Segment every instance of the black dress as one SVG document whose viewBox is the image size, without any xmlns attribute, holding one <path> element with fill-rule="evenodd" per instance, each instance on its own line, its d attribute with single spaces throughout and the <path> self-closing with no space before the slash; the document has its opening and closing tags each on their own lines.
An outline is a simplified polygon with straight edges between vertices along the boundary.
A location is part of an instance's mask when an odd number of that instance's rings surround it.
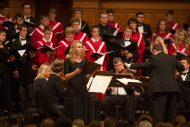
<svg viewBox="0 0 190 127">
<path fill-rule="evenodd" d="M 89 105 L 88 99 L 89 97 L 86 85 L 85 84 L 85 73 L 83 72 L 81 72 L 70 79 L 68 83 L 68 99 L 67 103 L 68 117 L 69 117 L 73 120 L 77 118 L 84 119 L 82 120 L 88 121 L 89 107 L 88 103 Z M 87 63 L 87 59 L 85 59 L 79 63 L 77 62 L 71 63 L 71 62 L 68 58 L 65 62 L 64 71 L 65 75 L 72 72 L 78 68 L 82 67 Z"/>
<path fill-rule="evenodd" d="M 9 62 L 8 64 L 7 59 L 4 54 L 2 49 L 0 47 L 0 111 L 3 110 L 9 110 L 11 105 L 11 79 L 10 75 L 11 76 L 9 68 Z"/>
</svg>

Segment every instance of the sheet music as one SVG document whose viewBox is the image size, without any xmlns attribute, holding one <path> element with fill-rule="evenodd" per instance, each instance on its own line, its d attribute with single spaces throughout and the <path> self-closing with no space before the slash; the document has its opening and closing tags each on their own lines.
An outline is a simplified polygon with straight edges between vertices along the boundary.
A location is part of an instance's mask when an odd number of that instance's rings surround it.
<svg viewBox="0 0 190 127">
<path fill-rule="evenodd" d="M 19 55 L 22 57 L 24 54 L 26 50 L 18 50 Z"/>
<path fill-rule="evenodd" d="M 105 92 L 111 81 L 113 76 L 108 76 L 100 75 L 96 75 L 94 79 L 93 80 L 93 81 L 89 90 L 89 92 L 101 93 L 105 93 Z"/>
<path fill-rule="evenodd" d="M 105 55 L 102 56 L 93 63 L 96 63 L 100 65 L 104 65 L 103 64 L 105 58 Z"/>
<path fill-rule="evenodd" d="M 90 78 L 86 86 L 87 86 L 87 90 L 89 90 L 91 84 L 94 78 L 92 77 L 90 77 Z"/>
<path fill-rule="evenodd" d="M 143 83 L 141 81 L 133 79 L 123 78 L 117 79 L 119 78 L 115 79 L 126 85 L 128 85 L 129 82 L 138 83 Z"/>
</svg>

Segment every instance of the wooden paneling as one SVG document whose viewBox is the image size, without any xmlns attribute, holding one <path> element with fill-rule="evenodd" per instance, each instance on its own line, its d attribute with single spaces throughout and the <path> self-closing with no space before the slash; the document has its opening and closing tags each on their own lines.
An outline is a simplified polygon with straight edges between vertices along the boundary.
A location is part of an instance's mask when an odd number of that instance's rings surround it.
<svg viewBox="0 0 190 127">
<path fill-rule="evenodd" d="M 73 0 L 73 7 L 80 7 L 84 9 L 84 19 L 88 21 L 90 25 L 94 25 L 98 23 L 98 21 L 97 17 L 99 16 L 99 12 L 104 11 L 109 8 L 113 8 L 115 12 L 115 20 L 120 23 L 123 27 L 125 27 L 129 18 L 134 17 L 137 11 L 143 11 L 145 14 L 145 22 L 151 25 L 154 32 L 156 30 L 156 26 L 157 22 L 160 18 L 165 18 L 165 12 L 169 9 L 173 9 L 175 13 L 175 20 L 182 24 L 186 22 L 190 21 L 190 3 L 188 2 L 177 2 L 179 1 L 173 2 L 148 2 L 145 0 L 145 2 L 132 2 L 121 0 L 117 1 L 111 0 L 112 1 L 106 0 L 96 0 L 91 3 L 90 0 Z"/>
</svg>

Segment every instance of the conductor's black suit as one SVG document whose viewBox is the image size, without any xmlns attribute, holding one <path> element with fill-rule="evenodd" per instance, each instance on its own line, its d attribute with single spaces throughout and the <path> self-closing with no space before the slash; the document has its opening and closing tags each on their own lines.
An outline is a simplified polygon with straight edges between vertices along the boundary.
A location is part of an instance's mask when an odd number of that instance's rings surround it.
<svg viewBox="0 0 190 127">
<path fill-rule="evenodd" d="M 160 52 L 156 55 L 150 56 L 150 60 L 141 64 L 133 64 L 129 67 L 132 69 L 150 68 L 150 83 L 149 87 L 150 93 L 152 100 L 152 110 L 153 116 L 155 123 L 162 121 L 166 121 L 171 122 L 175 119 L 176 109 L 176 96 L 179 91 L 180 91 L 179 86 L 175 77 L 175 71 L 176 67 L 179 70 L 183 70 L 183 65 L 177 61 L 177 59 L 173 56 L 167 55 L 162 52 Z"/>
</svg>

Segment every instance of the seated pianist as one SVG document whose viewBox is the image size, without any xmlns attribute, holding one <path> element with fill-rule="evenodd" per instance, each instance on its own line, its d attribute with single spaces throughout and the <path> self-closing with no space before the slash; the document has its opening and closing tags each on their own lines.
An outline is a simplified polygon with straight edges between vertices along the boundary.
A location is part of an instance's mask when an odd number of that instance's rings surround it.
<svg viewBox="0 0 190 127">
<path fill-rule="evenodd" d="M 136 106 L 137 98 L 139 95 L 140 97 L 140 93 L 135 90 L 131 88 L 115 87 L 109 87 L 107 91 L 107 96 L 102 100 L 103 110 L 105 111 L 106 115 L 111 116 L 113 112 L 112 106 L 117 106 L 117 104 L 122 105 L 125 111 L 127 120 L 133 125 L 133 124 L 135 120 L 135 113 L 137 105 Z M 112 72 L 116 73 L 127 74 L 131 75 L 133 78 L 133 74 L 129 72 L 129 71 L 124 68 L 124 64 L 121 58 L 119 57 L 117 57 L 113 59 L 114 70 Z"/>
</svg>

